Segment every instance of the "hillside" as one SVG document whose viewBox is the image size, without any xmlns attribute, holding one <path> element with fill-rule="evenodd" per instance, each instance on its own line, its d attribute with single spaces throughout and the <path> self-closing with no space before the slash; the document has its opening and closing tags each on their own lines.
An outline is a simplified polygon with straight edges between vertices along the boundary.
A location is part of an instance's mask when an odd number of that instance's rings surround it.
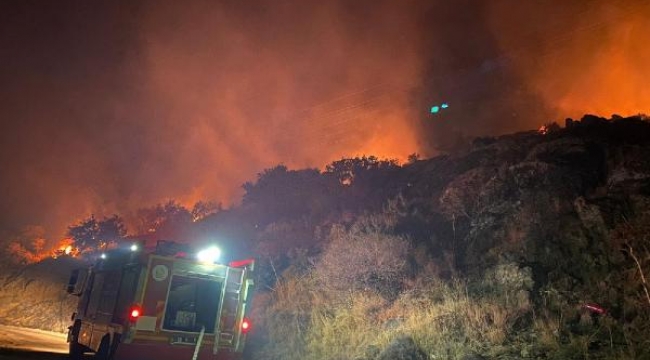
<svg viewBox="0 0 650 360">
<path fill-rule="evenodd" d="M 220 210 L 176 231 L 174 236 L 198 242 L 217 238 L 230 259 L 254 254 L 259 260 L 258 287 L 254 311 L 254 329 L 247 356 L 257 359 L 515 359 L 526 358 L 567 359 L 650 359 L 650 297 L 646 280 L 650 273 L 650 125 L 646 117 L 604 119 L 587 115 L 579 121 L 567 120 L 565 128 L 550 124 L 543 130 L 473 140 L 462 152 L 425 159 L 414 157 L 406 164 L 369 157 L 339 160 L 322 171 L 315 169 L 291 170 L 281 165 L 261 172 L 255 181 L 244 184 L 245 194 L 240 206 Z M 58 329 L 64 324 L 56 310 L 71 306 L 61 293 L 71 263 L 56 262 L 61 275 L 46 281 L 33 274 L 54 274 L 52 262 L 33 265 L 2 279 L 1 296 L 12 299 L 0 315 L 2 322 Z M 34 291 L 47 295 L 32 301 Z"/>
<path fill-rule="evenodd" d="M 5 269 L 0 276 L 0 298 L 2 302 L 0 309 L 0 324 L 61 332 L 67 331 L 70 317 L 76 308 L 76 298 L 65 293 L 65 288 L 72 269 L 82 266 L 80 262 L 71 258 L 64 257 L 57 259 L 47 259 L 39 263 L 23 266 L 17 266 Z"/>
<path fill-rule="evenodd" d="M 248 195 L 258 190 L 268 197 L 245 198 L 243 211 L 247 209 L 251 217 L 275 207 L 274 217 L 257 235 L 257 250 L 269 264 L 267 286 L 272 290 L 260 296 L 258 344 L 266 343 L 256 355 L 272 359 L 392 358 L 396 351 L 407 351 L 407 358 L 525 358 L 648 358 L 650 300 L 644 278 L 650 274 L 648 240 L 650 225 L 650 124 L 644 117 L 604 119 L 586 115 L 581 121 L 567 121 L 567 127 L 549 126 L 545 134 L 535 131 L 475 140 L 464 153 L 413 161 L 402 166 L 356 159 L 350 172 L 331 170 L 313 176 L 322 183 L 302 191 L 299 172 L 263 173 Z M 339 184 L 327 182 L 332 176 Z"/>
</svg>

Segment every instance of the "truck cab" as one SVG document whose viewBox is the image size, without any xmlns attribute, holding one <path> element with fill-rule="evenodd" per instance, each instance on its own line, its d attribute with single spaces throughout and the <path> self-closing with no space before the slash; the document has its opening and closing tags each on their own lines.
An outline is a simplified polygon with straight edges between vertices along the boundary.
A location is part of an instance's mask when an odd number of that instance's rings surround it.
<svg viewBox="0 0 650 360">
<path fill-rule="evenodd" d="M 79 297 L 77 310 L 72 316 L 72 323 L 69 328 L 68 339 L 71 359 L 81 359 L 84 353 L 92 351 L 97 359 L 132 360 L 164 360 L 171 359 L 218 360 L 237 359 L 241 357 L 251 324 L 247 317 L 254 283 L 253 278 L 254 260 L 247 260 L 224 264 L 216 263 L 209 255 L 215 248 L 202 252 L 187 251 L 174 243 L 160 242 L 153 251 L 147 252 L 136 244 L 124 249 L 117 249 L 101 254 L 97 262 L 88 268 L 73 271 L 68 286 L 68 293 Z"/>
</svg>

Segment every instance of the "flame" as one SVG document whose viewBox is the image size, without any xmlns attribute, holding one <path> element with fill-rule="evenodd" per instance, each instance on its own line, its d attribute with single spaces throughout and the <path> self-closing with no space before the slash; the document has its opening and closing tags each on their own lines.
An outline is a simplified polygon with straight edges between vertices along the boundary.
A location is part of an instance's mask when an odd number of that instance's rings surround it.
<svg viewBox="0 0 650 360">
<path fill-rule="evenodd" d="M 71 238 L 64 238 L 57 243 L 53 248 L 50 255 L 53 259 L 64 255 L 73 257 L 77 257 L 79 254 L 79 250 L 74 247 L 74 240 Z"/>
<path fill-rule="evenodd" d="M 31 243 L 25 243 L 18 241 L 14 241 L 9 244 L 8 252 L 13 255 L 14 259 L 20 262 L 28 264 L 39 262 L 48 258 L 57 258 L 61 256 L 68 256 L 75 257 L 79 256 L 79 250 L 74 247 L 74 240 L 70 238 L 64 238 L 52 246 L 47 246 L 47 240 L 43 238 L 39 237 L 32 240 Z"/>
</svg>

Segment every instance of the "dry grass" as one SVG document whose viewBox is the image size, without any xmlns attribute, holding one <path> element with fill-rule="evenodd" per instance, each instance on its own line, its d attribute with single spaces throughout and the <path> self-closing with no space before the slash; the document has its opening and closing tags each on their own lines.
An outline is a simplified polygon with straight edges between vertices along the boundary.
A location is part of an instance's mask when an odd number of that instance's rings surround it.
<svg viewBox="0 0 650 360">
<path fill-rule="evenodd" d="M 44 262 L 12 269 L 13 271 L 0 277 L 0 320 L 2 324 L 54 331 L 65 332 L 69 323 L 70 316 L 76 308 L 78 298 L 65 294 L 65 287 L 70 269 L 78 264 L 50 259 Z"/>
<path fill-rule="evenodd" d="M 264 337 L 253 357 L 258 360 L 302 359 L 313 360 L 375 360 L 395 339 L 410 338 L 431 359 L 462 359 L 471 354 L 479 354 L 491 359 L 650 359 L 646 299 L 641 292 L 620 286 L 613 282 L 608 285 L 638 296 L 625 296 L 623 303 L 617 302 L 618 294 L 605 298 L 599 296 L 603 290 L 578 287 L 567 275 L 543 286 L 534 305 L 530 300 L 533 287 L 532 271 L 515 262 L 503 262 L 463 280 L 442 280 L 443 269 L 454 269 L 443 261 L 436 263 L 420 249 L 414 249 L 407 239 L 391 233 L 391 220 L 371 218 L 350 229 L 335 228 L 319 261 L 306 275 L 285 274 L 267 300 L 259 319 Z M 598 316 L 582 306 L 589 298 L 609 304 L 611 312 Z M 626 318 L 615 315 L 616 303 Z M 625 277 L 619 277 L 617 281 L 628 283 Z M 630 274 L 638 274 L 637 265 Z"/>
<path fill-rule="evenodd" d="M 348 306 L 331 309 L 321 307 L 313 310 L 310 329 L 307 339 L 307 354 L 306 359 L 364 359 L 372 350 L 385 347 L 388 343 L 390 330 L 380 328 L 383 324 L 377 320 L 378 310 L 385 306 L 385 302 L 381 297 L 371 294 L 356 294 L 351 300 Z"/>
<path fill-rule="evenodd" d="M 507 288 L 495 289 L 487 270 L 486 277 L 472 284 L 462 281 L 447 282 L 436 279 L 419 282 L 420 286 L 401 293 L 394 302 L 372 291 L 353 290 L 345 294 L 334 294 L 310 276 L 296 277 L 282 280 L 268 301 L 263 320 L 267 334 L 266 341 L 253 358 L 258 359 L 358 360 L 373 359 L 394 340 L 406 336 L 411 338 L 430 359 L 462 359 L 469 354 L 480 354 L 488 358 L 607 359 L 635 359 L 642 350 L 636 352 L 608 344 L 615 325 L 609 318 L 601 318 L 597 323 L 573 306 L 562 305 L 539 309 L 534 313 L 525 291 L 512 284 Z M 582 330 L 575 331 L 575 318 L 581 314 L 582 318 L 578 323 Z"/>
<path fill-rule="evenodd" d="M 353 291 L 349 293 L 345 302 L 341 302 L 342 295 L 332 296 L 323 288 L 315 287 L 318 283 L 308 278 L 288 280 L 276 289 L 273 301 L 266 312 L 267 330 L 270 335 L 267 345 L 261 349 L 256 358 L 269 359 L 371 359 L 394 339 L 404 335 L 411 336 L 419 347 L 432 358 L 443 359 L 456 359 L 470 353 L 493 354 L 504 349 L 515 321 L 527 311 L 527 302 L 524 306 L 513 301 L 507 306 L 505 300 L 498 297 L 473 297 L 468 292 L 466 284 L 462 282 L 430 284 L 426 291 L 404 292 L 396 301 L 390 302 L 378 294 L 368 291 Z"/>
<path fill-rule="evenodd" d="M 509 330 L 515 319 L 520 314 L 519 309 L 513 307 L 509 308 L 492 299 L 470 297 L 463 283 L 457 282 L 450 285 L 440 283 L 430 290 L 430 295 L 402 299 L 400 303 L 393 305 L 401 307 L 399 311 L 404 319 L 400 328 L 401 332 L 412 336 L 425 352 L 436 358 L 458 358 L 468 353 L 486 353 L 493 349 L 498 349 L 505 343 Z"/>
</svg>

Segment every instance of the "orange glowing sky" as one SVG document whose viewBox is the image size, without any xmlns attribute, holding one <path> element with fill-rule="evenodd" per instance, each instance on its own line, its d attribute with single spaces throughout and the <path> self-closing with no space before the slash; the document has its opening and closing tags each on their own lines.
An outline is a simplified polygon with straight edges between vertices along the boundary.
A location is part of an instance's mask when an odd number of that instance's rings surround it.
<svg viewBox="0 0 650 360">
<path fill-rule="evenodd" d="M 540 124 L 590 113 L 627 115 L 650 112 L 650 46 L 650 28 L 644 24 L 650 14 L 648 1 L 598 0 L 521 2 L 516 0 L 400 1 L 233 1 L 145 1 L 120 5 L 113 1 L 99 1 L 91 5 L 69 1 L 50 3 L 8 0 L 0 4 L 0 69 L 1 132 L 0 235 L 17 231 L 28 225 L 42 225 L 56 237 L 71 223 L 90 214 L 124 213 L 173 198 L 188 204 L 201 198 L 235 205 L 241 197 L 241 185 L 266 168 L 282 163 L 292 168 L 319 167 L 340 158 L 366 154 L 403 160 L 414 152 L 428 158 L 452 146 L 458 139 L 538 128 Z M 450 111 L 437 117 L 428 113 L 431 103 L 449 101 Z"/>
<path fill-rule="evenodd" d="M 510 27 L 524 27 L 531 22 L 529 14 L 535 12 L 531 6 L 524 4 L 513 5 L 507 1 L 496 2 L 492 10 L 495 15 L 507 11 L 514 15 L 507 22 L 494 15 L 492 25 L 503 49 L 509 49 L 519 62 L 518 71 L 535 92 L 541 95 L 545 103 L 552 108 L 556 117 L 579 117 L 586 113 L 598 114 L 608 117 L 613 114 L 628 115 L 650 112 L 650 89 L 647 85 L 650 78 L 650 48 L 648 44 L 650 29 L 646 24 L 649 13 L 649 3 L 645 1 L 590 1 L 587 6 L 571 5 L 571 12 L 563 12 L 561 8 L 554 8 L 552 2 L 547 6 L 548 11 L 537 12 L 546 24 L 539 31 L 548 35 L 532 44 L 526 44 L 527 39 L 514 32 L 504 31 Z M 526 47 L 538 47 L 527 51 Z"/>
</svg>

